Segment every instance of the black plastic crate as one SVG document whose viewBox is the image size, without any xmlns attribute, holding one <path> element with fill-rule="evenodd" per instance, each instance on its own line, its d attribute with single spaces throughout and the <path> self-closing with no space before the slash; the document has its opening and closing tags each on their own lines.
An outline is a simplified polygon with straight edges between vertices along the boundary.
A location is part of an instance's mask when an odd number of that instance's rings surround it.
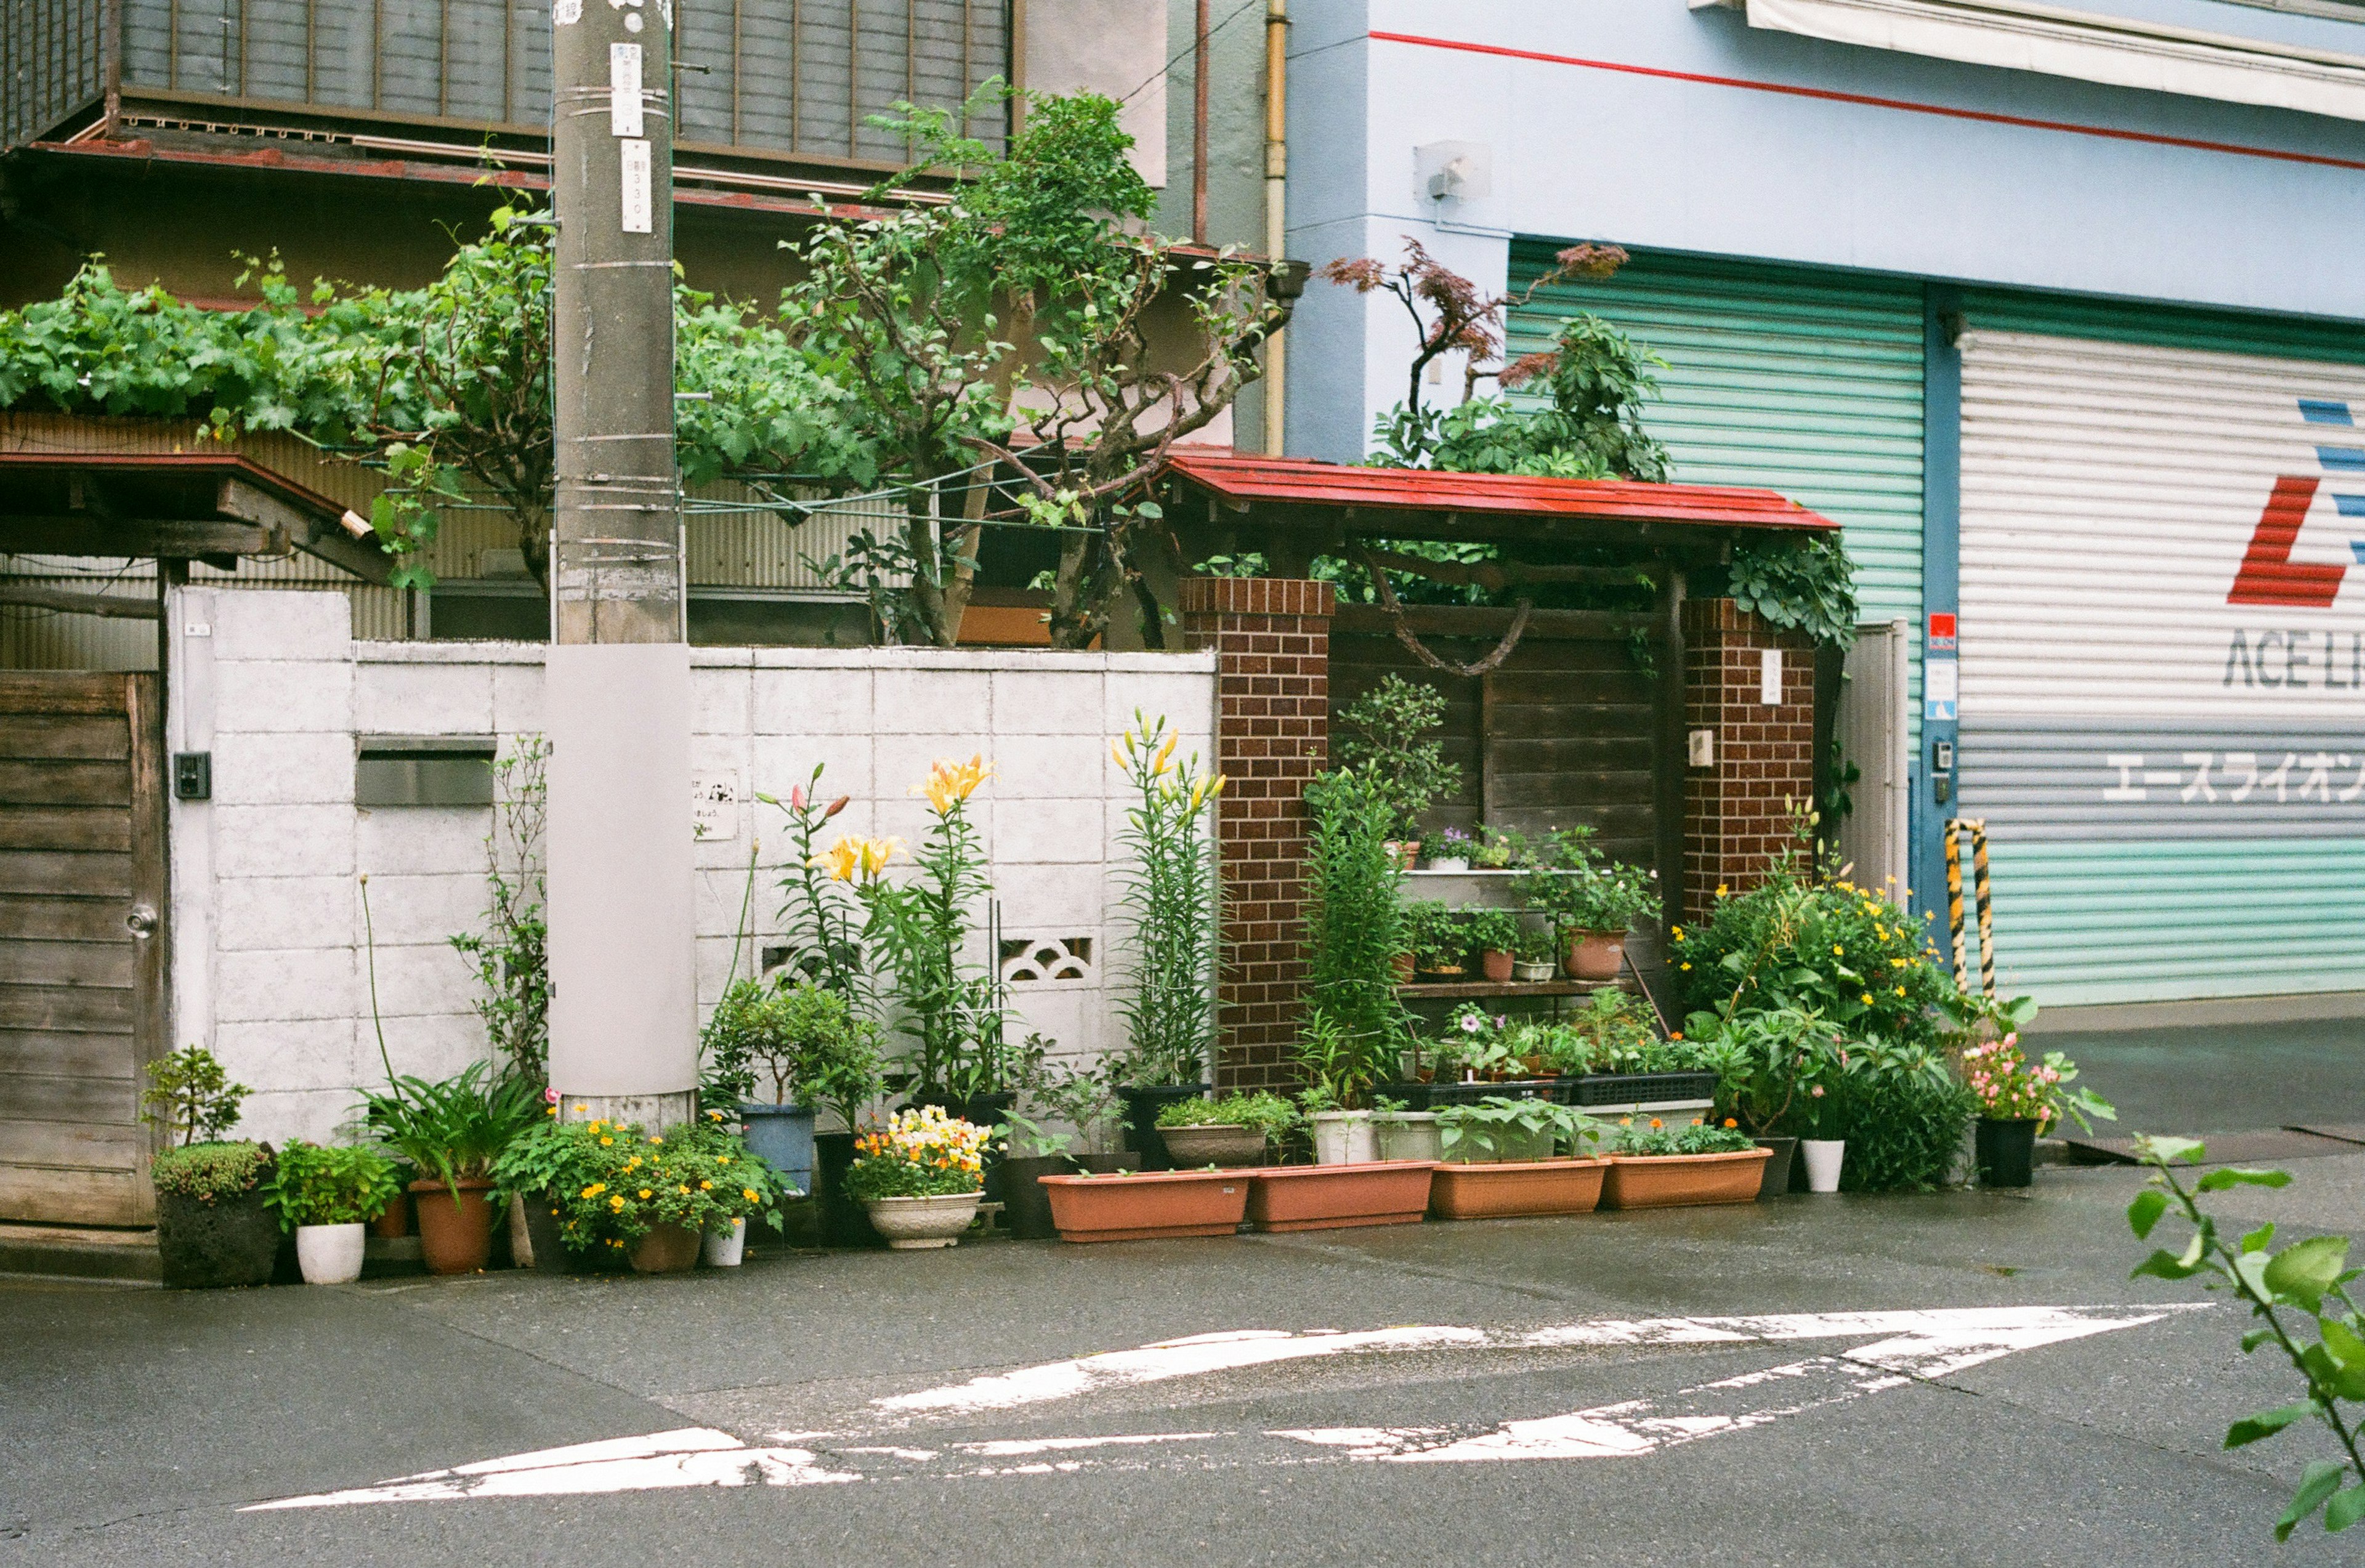
<svg viewBox="0 0 2365 1568">
<path fill-rule="evenodd" d="M 1556 1086 L 1556 1080 L 1524 1080 L 1497 1082 L 1403 1082 L 1376 1086 L 1374 1094 L 1403 1102 L 1411 1110 L 1433 1110 L 1458 1105 L 1470 1105 L 1488 1097 L 1531 1098 L 1552 1098 Z"/>
<path fill-rule="evenodd" d="M 1563 1103 L 1575 1106 L 1585 1106 L 1713 1099 L 1719 1083 L 1718 1074 L 1707 1071 L 1621 1074 L 1592 1074 L 1562 1079 Z"/>
</svg>

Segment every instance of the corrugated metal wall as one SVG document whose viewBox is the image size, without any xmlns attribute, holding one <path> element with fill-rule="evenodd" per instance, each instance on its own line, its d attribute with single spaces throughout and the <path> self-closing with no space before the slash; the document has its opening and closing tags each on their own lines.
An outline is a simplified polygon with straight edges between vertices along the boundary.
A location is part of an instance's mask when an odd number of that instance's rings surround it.
<svg viewBox="0 0 2365 1568">
<path fill-rule="evenodd" d="M 104 88 L 101 0 L 0 0 L 0 148 L 14 147 L 47 135 L 73 115 L 98 101 Z"/>
<path fill-rule="evenodd" d="M 1511 314 L 1507 352 L 1513 356 L 1547 348 L 1562 321 L 1578 310 L 1600 316 L 1669 362 L 1644 425 L 1669 447 L 1679 480 L 1771 487 L 1841 522 L 1855 566 L 1863 620 L 1905 618 L 1913 628 L 1911 705 L 1918 734 L 1923 452 L 1922 287 L 1916 282 L 1642 252 L 1610 280 L 1553 286 Z M 1523 241 L 1513 247 L 1510 282 L 1515 296 L 1550 267 L 1556 243 Z"/>
<path fill-rule="evenodd" d="M 126 86 L 276 103 L 315 105 L 481 127 L 540 128 L 549 117 L 549 6 L 504 0 L 126 0 Z M 1007 7 L 998 0 L 677 0 L 678 37 L 682 73 L 679 136 L 685 149 L 737 147 L 895 164 L 907 159 L 903 143 L 861 122 L 899 101 L 955 107 L 988 78 L 1009 75 Z M 998 110 L 970 122 L 967 133 L 999 146 L 1007 124 Z M 6 0 L 10 11 L 78 6 L 96 15 L 95 0 Z"/>
<path fill-rule="evenodd" d="M 1998 329 L 2032 321 L 2027 311 L 1972 309 L 1963 341 L 1961 797 L 1963 812 L 1990 822 L 2001 970 L 2006 985 L 2062 1003 L 2365 988 L 2365 602 L 2345 576 L 2365 554 L 2365 365 L 2291 358 L 2301 330 L 2291 324 L 2204 322 L 2198 348 L 2164 345 L 2175 324 L 2126 312 L 2116 341 Z M 2325 330 L 2323 353 L 2365 356 L 2365 336 Z M 2266 353 L 2213 352 L 2242 325 Z"/>
</svg>

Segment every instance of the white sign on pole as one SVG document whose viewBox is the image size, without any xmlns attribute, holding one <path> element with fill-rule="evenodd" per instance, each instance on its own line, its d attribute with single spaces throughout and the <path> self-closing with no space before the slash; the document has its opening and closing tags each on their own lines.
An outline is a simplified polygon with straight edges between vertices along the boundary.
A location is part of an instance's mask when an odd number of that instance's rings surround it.
<svg viewBox="0 0 2365 1568">
<path fill-rule="evenodd" d="M 618 138 L 638 138 L 644 136 L 643 49 L 636 43 L 611 43 L 610 48 L 611 86 L 611 133 Z"/>
<path fill-rule="evenodd" d="M 624 233 L 648 234 L 653 232 L 651 145 L 647 140 L 629 139 L 619 140 L 622 176 L 621 227 Z"/>
</svg>

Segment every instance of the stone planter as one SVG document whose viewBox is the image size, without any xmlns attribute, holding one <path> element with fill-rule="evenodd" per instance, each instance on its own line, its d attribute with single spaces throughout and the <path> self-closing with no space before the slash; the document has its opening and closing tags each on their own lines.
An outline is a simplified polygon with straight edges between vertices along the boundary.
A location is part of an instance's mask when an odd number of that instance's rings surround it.
<svg viewBox="0 0 2365 1568">
<path fill-rule="evenodd" d="M 1564 959 L 1565 971 L 1569 977 L 1584 980 L 1610 981 L 1619 978 L 1623 957 L 1625 932 L 1581 932 L 1574 935 Z"/>
<path fill-rule="evenodd" d="M 252 1192 L 224 1195 L 211 1203 L 181 1193 L 157 1193 L 158 1238 L 164 1285 L 174 1288 L 218 1288 L 267 1284 L 271 1281 L 282 1235 L 278 1215 L 266 1206 L 261 1185 Z"/>
<path fill-rule="evenodd" d="M 1205 1171 L 1161 1171 L 1114 1176 L 1045 1176 L 1039 1182 L 1048 1193 L 1055 1222 L 1063 1241 L 1081 1243 L 1170 1238 L 1234 1235 L 1244 1217 L 1252 1179 L 1245 1172 Z"/>
<path fill-rule="evenodd" d="M 1269 1169 L 1254 1173 L 1248 1199 L 1246 1217 L 1260 1231 L 1282 1232 L 1419 1223 L 1428 1208 L 1434 1161 L 1393 1161 Z"/>
<path fill-rule="evenodd" d="M 1450 1220 L 1591 1213 L 1599 1202 L 1608 1164 L 1602 1159 L 1582 1159 L 1479 1164 L 1440 1163 L 1432 1172 L 1429 1212 L 1438 1218 Z"/>
<path fill-rule="evenodd" d="M 1384 1161 L 1413 1160 L 1437 1161 L 1441 1159 L 1440 1134 L 1435 1113 L 1423 1111 L 1373 1112 L 1372 1119 L 1377 1159 Z"/>
<path fill-rule="evenodd" d="M 970 1226 L 982 1196 L 981 1192 L 917 1197 L 894 1197 L 864 1201 L 873 1227 L 885 1238 L 889 1247 L 897 1250 L 951 1248 Z"/>
<path fill-rule="evenodd" d="M 1191 1169 L 1213 1165 L 1223 1167 L 1258 1166 L 1265 1163 L 1267 1140 L 1262 1129 L 1236 1124 L 1205 1124 L 1191 1126 L 1171 1126 L 1158 1129 L 1176 1169 Z"/>
<path fill-rule="evenodd" d="M 1754 1148 L 1729 1153 L 1653 1156 L 1611 1156 L 1601 1199 L 1604 1207 L 1621 1209 L 1750 1203 L 1756 1200 L 1770 1150 Z"/>
<path fill-rule="evenodd" d="M 654 1274 L 687 1271 L 696 1266 L 702 1243 L 701 1233 L 681 1226 L 656 1223 L 630 1249 L 630 1266 L 635 1273 Z"/>
<path fill-rule="evenodd" d="M 1548 960 L 1518 960 L 1513 967 L 1514 971 L 1513 978 L 1518 981 L 1527 983 L 1549 982 L 1553 977 L 1553 965 Z"/>
<path fill-rule="evenodd" d="M 319 1285 L 349 1283 L 358 1280 L 362 1268 L 368 1227 L 362 1222 L 346 1224 L 308 1225 L 296 1226 L 295 1239 L 299 1269 L 305 1283 Z"/>
</svg>

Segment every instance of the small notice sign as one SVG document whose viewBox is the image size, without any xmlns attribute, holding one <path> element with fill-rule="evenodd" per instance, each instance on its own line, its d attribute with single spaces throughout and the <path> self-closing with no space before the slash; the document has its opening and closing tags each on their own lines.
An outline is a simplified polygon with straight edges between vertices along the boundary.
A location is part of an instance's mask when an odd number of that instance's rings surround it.
<svg viewBox="0 0 2365 1568">
<path fill-rule="evenodd" d="M 611 43 L 610 47 L 611 80 L 611 132 L 618 138 L 639 138 L 644 136 L 643 49 L 638 43 Z"/>
<path fill-rule="evenodd" d="M 740 806 L 745 798 L 745 781 L 736 770 L 692 774 L 694 836 L 700 840 L 734 840 L 739 832 Z"/>
<path fill-rule="evenodd" d="M 1958 683 L 1959 666 L 1956 657 L 1929 657 L 1924 660 L 1925 721 L 1956 721 L 1957 716 Z"/>
<path fill-rule="evenodd" d="M 622 139 L 619 143 L 622 173 L 621 227 L 624 233 L 649 234 L 653 232 L 651 144 L 646 139 Z"/>
</svg>

